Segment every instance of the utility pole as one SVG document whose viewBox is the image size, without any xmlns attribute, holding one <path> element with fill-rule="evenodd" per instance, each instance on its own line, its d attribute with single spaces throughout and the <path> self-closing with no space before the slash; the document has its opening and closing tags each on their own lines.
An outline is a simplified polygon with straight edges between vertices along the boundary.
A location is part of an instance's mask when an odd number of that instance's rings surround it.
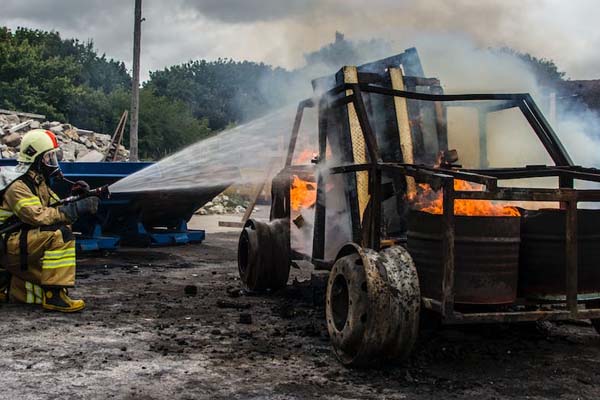
<svg viewBox="0 0 600 400">
<path fill-rule="evenodd" d="M 142 7 L 142 0 L 135 0 L 134 27 L 133 63 L 132 92 L 130 131 L 130 161 L 138 161 L 138 134 L 139 100 L 140 47 L 141 37 Z"/>
</svg>

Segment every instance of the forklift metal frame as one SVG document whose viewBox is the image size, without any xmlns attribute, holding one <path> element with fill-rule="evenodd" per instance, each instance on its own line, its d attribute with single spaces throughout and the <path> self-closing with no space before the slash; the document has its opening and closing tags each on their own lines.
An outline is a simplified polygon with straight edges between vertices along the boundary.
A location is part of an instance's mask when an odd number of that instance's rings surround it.
<svg viewBox="0 0 600 400">
<path fill-rule="evenodd" d="M 429 184 L 435 190 L 443 190 L 442 240 L 444 253 L 441 299 L 422 298 L 422 307 L 440 314 L 445 324 L 483 323 L 600 318 L 600 308 L 581 309 L 578 299 L 577 255 L 578 251 L 577 214 L 577 202 L 600 202 L 600 190 L 574 189 L 574 179 L 592 182 L 600 182 L 600 170 L 575 166 L 556 134 L 530 95 L 526 93 L 508 94 L 460 94 L 456 95 L 428 94 L 396 90 L 373 85 L 360 83 L 339 85 L 323 94 L 318 100 L 308 99 L 299 103 L 287 154 L 285 169 L 291 172 L 305 170 L 302 166 L 293 166 L 292 162 L 304 109 L 317 106 L 319 115 L 318 139 L 319 145 L 317 164 L 326 162 L 327 125 L 326 110 L 350 104 L 354 105 L 370 162 L 366 164 L 353 164 L 329 168 L 328 172 L 334 174 L 368 171 L 372 211 L 355 232 L 362 232 L 354 241 L 374 250 L 381 251 L 381 182 L 382 172 L 413 177 L 417 182 Z M 561 309 L 526 311 L 482 312 L 470 313 L 456 311 L 454 300 L 454 239 L 455 235 L 454 212 L 454 202 L 458 199 L 519 201 L 546 201 L 559 202 L 562 209 L 566 210 L 566 306 Z M 456 105 L 465 105 L 464 102 L 496 100 L 503 102 L 490 107 L 484 111 L 496 111 L 518 107 L 521 111 L 556 165 L 552 166 L 541 165 L 518 168 L 465 169 L 459 168 L 439 168 L 422 165 L 388 162 L 382 160 L 375 135 L 370 123 L 364 99 L 364 93 L 436 102 L 450 102 Z M 318 267 L 328 269 L 332 268 L 332 263 L 324 260 L 325 232 L 325 193 L 323 175 L 319 173 L 311 263 Z M 559 189 L 536 188 L 498 187 L 497 180 L 522 178 L 557 177 L 559 181 Z M 481 191 L 458 191 L 453 188 L 455 178 L 484 185 L 485 189 Z M 515 305 L 529 306 L 540 304 L 519 299 Z"/>
</svg>

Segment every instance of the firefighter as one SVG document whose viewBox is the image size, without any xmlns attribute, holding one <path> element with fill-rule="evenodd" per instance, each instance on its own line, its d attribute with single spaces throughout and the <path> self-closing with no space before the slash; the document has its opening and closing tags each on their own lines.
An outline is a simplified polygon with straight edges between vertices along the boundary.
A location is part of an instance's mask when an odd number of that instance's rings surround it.
<svg viewBox="0 0 600 400">
<path fill-rule="evenodd" d="M 39 305 L 45 309 L 63 312 L 73 312 L 81 310 L 85 307 L 84 301 L 71 299 L 67 290 L 75 285 L 75 242 L 70 226 L 80 215 L 95 214 L 100 200 L 96 197 L 87 197 L 76 202 L 56 207 L 50 205 L 59 199 L 50 188 L 50 180 L 62 177 L 57 158 L 58 144 L 53 132 L 36 128 L 23 136 L 18 157 L 18 164 L 12 173 L 12 177 L 3 176 L 4 187 L 0 209 L 0 223 L 8 222 L 18 219 L 24 224 L 15 232 L 4 234 L 4 253 L 2 265 L 6 267 L 6 271 L 0 271 L 0 285 L 3 285 L 2 296 L 16 302 Z"/>
</svg>

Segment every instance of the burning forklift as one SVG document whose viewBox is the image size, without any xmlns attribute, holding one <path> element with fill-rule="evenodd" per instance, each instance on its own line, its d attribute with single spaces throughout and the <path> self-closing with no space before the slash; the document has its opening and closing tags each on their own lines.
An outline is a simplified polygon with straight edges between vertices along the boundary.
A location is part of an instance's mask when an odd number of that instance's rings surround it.
<svg viewBox="0 0 600 400">
<path fill-rule="evenodd" d="M 299 103 L 284 169 L 273 179 L 270 223 L 248 220 L 239 239 L 238 262 L 242 282 L 251 290 L 279 289 L 286 286 L 290 268 L 298 260 L 309 260 L 316 268 L 330 270 L 326 295 L 326 322 L 336 356 L 344 365 L 361 366 L 407 358 L 418 336 L 420 313 L 435 315 L 444 324 L 491 323 L 548 320 L 591 319 L 596 330 L 600 331 L 600 269 L 596 264 L 600 251 L 600 210 L 578 208 L 578 202 L 600 202 L 600 190 L 574 188 L 574 181 L 600 182 L 600 170 L 576 166 L 529 94 L 444 94 L 438 80 L 425 77 L 415 48 L 404 53 L 359 67 L 344 67 L 334 76 L 312 81 L 317 97 Z M 305 111 L 316 107 L 318 119 L 318 141 L 316 149 L 298 149 L 298 136 Z M 297 246 L 291 238 L 297 230 L 309 230 L 312 242 Z M 305 163 L 305 152 L 316 154 Z"/>
</svg>

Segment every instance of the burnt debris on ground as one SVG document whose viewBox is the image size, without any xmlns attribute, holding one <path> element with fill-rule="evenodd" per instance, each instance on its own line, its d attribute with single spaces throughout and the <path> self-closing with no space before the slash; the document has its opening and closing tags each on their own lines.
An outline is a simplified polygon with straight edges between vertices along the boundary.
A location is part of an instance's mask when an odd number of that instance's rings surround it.
<svg viewBox="0 0 600 400">
<path fill-rule="evenodd" d="M 324 319 L 322 279 L 312 277 L 304 268 L 294 269 L 288 288 L 264 295 L 249 293 L 240 288 L 234 248 L 238 233 L 213 234 L 205 244 L 161 249 L 120 251 L 116 256 L 81 259 L 78 273 L 79 285 L 73 294 L 87 299 L 89 308 L 81 314 L 60 316 L 20 305 L 2 305 L 3 322 L 0 326 L 2 355 L 0 383 L 5 398 L 51 398 L 66 397 L 75 399 L 138 398 L 226 399 L 241 398 L 303 399 L 308 398 L 345 399 L 384 398 L 388 399 L 481 398 L 597 398 L 600 388 L 596 375 L 600 358 L 600 341 L 592 327 L 585 323 L 501 325 L 481 325 L 436 329 L 426 326 L 415 351 L 407 363 L 370 370 L 345 369 L 333 356 Z"/>
</svg>

